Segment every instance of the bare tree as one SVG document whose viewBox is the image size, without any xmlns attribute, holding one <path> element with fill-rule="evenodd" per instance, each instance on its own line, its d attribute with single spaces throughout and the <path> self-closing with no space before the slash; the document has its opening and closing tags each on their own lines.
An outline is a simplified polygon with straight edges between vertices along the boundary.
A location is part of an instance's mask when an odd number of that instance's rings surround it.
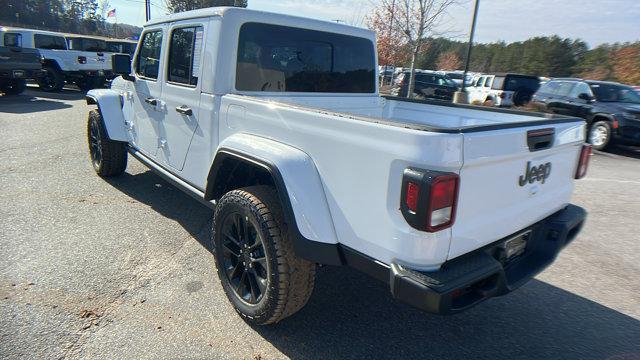
<svg viewBox="0 0 640 360">
<path fill-rule="evenodd" d="M 412 98 L 415 85 L 415 65 L 417 56 L 424 49 L 426 38 L 443 35 L 436 30 L 439 26 L 448 8 L 452 5 L 458 2 L 458 0 L 380 0 L 378 7 L 374 11 L 382 13 L 382 17 L 391 19 L 391 34 L 399 34 L 400 38 L 397 46 L 408 46 L 410 53 L 410 76 L 408 88 L 407 97 Z"/>
</svg>

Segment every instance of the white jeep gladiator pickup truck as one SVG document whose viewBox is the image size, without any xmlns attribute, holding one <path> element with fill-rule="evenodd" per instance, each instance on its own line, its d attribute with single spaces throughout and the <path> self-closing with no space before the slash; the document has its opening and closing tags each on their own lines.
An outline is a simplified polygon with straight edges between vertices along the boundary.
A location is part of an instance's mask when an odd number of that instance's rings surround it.
<svg viewBox="0 0 640 360">
<path fill-rule="evenodd" d="M 123 75 L 113 81 L 111 89 L 91 90 L 86 102 L 98 105 L 88 116 L 88 140 L 92 165 L 99 176 L 116 176 L 125 170 L 129 153 L 177 187 L 214 209 L 211 238 L 218 275 L 229 300 L 246 321 L 257 324 L 274 323 L 300 310 L 312 293 L 317 264 L 351 266 L 387 283 L 395 298 L 432 313 L 447 314 L 462 311 L 486 299 L 510 292 L 550 265 L 560 250 L 575 238 L 585 221 L 586 211 L 569 203 L 575 180 L 585 175 L 591 148 L 584 144 L 585 123 L 580 119 L 541 114 L 384 97 L 378 95 L 375 34 L 368 30 L 333 23 L 236 8 L 209 8 L 172 15 L 146 23 L 132 64 L 128 55 L 113 55 L 114 73 Z"/>
<path fill-rule="evenodd" d="M 43 91 L 54 92 L 61 91 L 66 82 L 74 83 L 84 91 L 100 86 L 104 83 L 105 71 L 110 72 L 111 66 L 101 51 L 82 51 L 70 49 L 64 34 L 46 31 L 0 26 L 0 37 L 8 36 L 19 37 L 23 48 L 37 49 L 43 58 L 43 65 L 44 75 L 37 79 L 38 85 Z"/>
</svg>

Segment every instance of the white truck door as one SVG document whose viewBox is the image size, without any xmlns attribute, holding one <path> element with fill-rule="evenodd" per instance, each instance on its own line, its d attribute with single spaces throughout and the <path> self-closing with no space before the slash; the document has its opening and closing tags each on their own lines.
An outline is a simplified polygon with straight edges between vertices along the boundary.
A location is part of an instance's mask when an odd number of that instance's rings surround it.
<svg viewBox="0 0 640 360">
<path fill-rule="evenodd" d="M 154 159 L 156 158 L 157 149 L 167 145 L 159 140 L 165 136 L 161 134 L 161 124 L 165 116 L 165 107 L 161 100 L 163 79 L 162 66 L 162 60 L 166 51 L 166 26 L 158 26 L 146 29 L 141 38 L 140 46 L 133 62 L 135 78 L 133 96 L 133 110 L 129 126 L 129 131 L 133 145 L 146 155 Z"/>
<path fill-rule="evenodd" d="M 183 169 L 187 153 L 193 137 L 199 126 L 199 110 L 202 81 L 199 81 L 202 72 L 201 63 L 204 40 L 206 32 L 207 23 L 190 20 L 172 24 L 168 33 L 168 52 L 165 69 L 166 75 L 162 98 L 166 105 L 166 117 L 161 125 L 164 138 L 160 140 L 166 142 L 166 146 L 161 148 L 158 158 L 174 169 L 179 170 Z"/>
</svg>

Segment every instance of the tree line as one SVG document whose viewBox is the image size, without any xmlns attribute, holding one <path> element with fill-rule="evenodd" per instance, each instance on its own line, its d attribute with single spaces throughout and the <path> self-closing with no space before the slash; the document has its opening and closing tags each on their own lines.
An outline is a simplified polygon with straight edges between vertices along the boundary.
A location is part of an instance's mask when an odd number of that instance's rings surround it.
<svg viewBox="0 0 640 360">
<path fill-rule="evenodd" d="M 126 24 L 115 24 L 106 21 L 108 11 L 115 8 L 106 0 L 0 0 L 0 25 L 33 28 L 44 30 L 89 35 L 96 35 L 123 38 L 139 36 L 142 28 Z M 167 13 L 184 11 L 213 6 L 232 6 L 247 7 L 247 0 L 164 0 L 164 6 L 158 5 L 158 1 L 152 1 L 154 11 L 163 11 Z M 144 0 L 136 0 L 140 5 L 140 11 L 144 12 Z"/>
<path fill-rule="evenodd" d="M 584 41 L 552 36 L 534 37 L 524 41 L 511 43 L 499 42 L 486 44 L 478 43 L 473 46 L 469 69 L 470 71 L 487 73 L 502 72 L 512 72 L 549 77 L 578 77 L 586 79 L 616 81 L 633 85 L 640 84 L 640 42 L 607 44 L 603 44 L 591 49 Z M 417 67 L 423 69 L 446 70 L 463 70 L 468 43 L 444 38 L 428 38 L 417 60 Z M 408 49 L 397 49 L 389 50 L 390 46 L 398 47 L 392 42 L 378 43 L 380 63 L 408 67 L 410 62 Z"/>
<path fill-rule="evenodd" d="M 114 24 L 106 22 L 106 14 L 111 8 L 108 0 L 0 0 L 0 24 L 4 25 L 39 29 L 43 30 L 90 35 L 97 35 L 124 38 L 140 35 L 141 27 L 125 24 Z"/>
</svg>

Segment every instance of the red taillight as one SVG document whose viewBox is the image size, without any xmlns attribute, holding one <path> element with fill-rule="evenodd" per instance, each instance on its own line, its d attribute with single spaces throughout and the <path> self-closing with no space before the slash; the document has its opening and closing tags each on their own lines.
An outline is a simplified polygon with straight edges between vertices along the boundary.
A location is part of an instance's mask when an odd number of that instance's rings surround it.
<svg viewBox="0 0 640 360">
<path fill-rule="evenodd" d="M 501 99 L 505 99 L 506 95 L 506 93 L 502 92 L 499 94 L 499 96 Z"/>
<path fill-rule="evenodd" d="M 592 154 L 592 145 L 588 144 L 584 144 L 582 148 L 575 176 L 575 179 L 581 179 L 586 175 L 590 158 Z"/>
<path fill-rule="evenodd" d="M 455 219 L 455 214 L 458 190 L 459 178 L 457 174 L 439 176 L 433 179 L 429 199 L 429 205 L 427 211 L 427 216 L 426 231 L 433 232 L 443 229 L 452 225 Z"/>
<path fill-rule="evenodd" d="M 456 173 L 410 168 L 406 168 L 403 174 L 400 207 L 401 212 L 408 224 L 419 231 L 435 232 L 451 226 L 454 222 L 459 184 L 459 177 Z"/>
<path fill-rule="evenodd" d="M 416 184 L 412 182 L 409 182 L 407 186 L 406 194 L 405 199 L 406 204 L 409 210 L 415 213 L 417 210 L 418 200 L 420 188 L 419 185 Z"/>
<path fill-rule="evenodd" d="M 613 129 L 618 129 L 619 127 L 619 123 L 617 119 L 618 118 L 613 117 L 612 126 Z"/>
</svg>

